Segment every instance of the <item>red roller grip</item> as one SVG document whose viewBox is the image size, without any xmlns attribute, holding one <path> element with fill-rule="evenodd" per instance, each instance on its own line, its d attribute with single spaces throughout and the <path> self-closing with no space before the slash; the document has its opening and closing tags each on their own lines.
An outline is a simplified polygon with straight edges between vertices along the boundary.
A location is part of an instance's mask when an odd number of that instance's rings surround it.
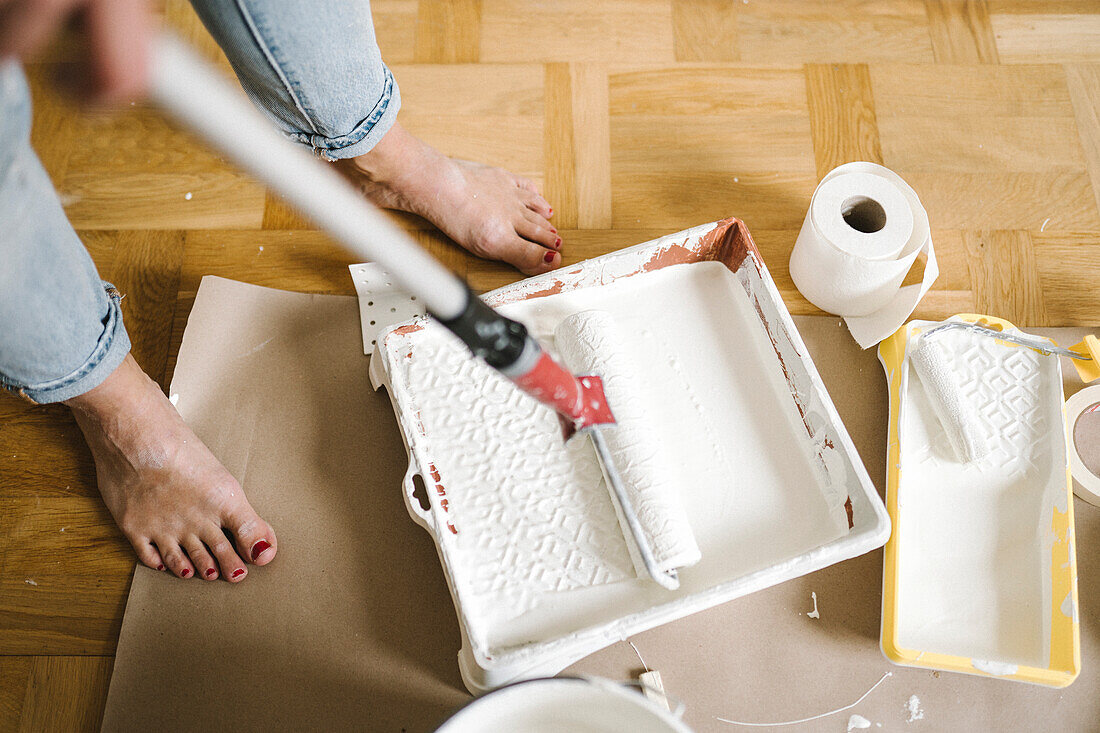
<svg viewBox="0 0 1100 733">
<path fill-rule="evenodd" d="M 537 400 L 552 407 L 571 421 L 577 430 L 600 424 L 613 424 L 615 420 L 604 393 L 602 379 L 595 376 L 575 376 L 543 351 L 533 368 L 513 380 L 519 387 Z"/>
</svg>

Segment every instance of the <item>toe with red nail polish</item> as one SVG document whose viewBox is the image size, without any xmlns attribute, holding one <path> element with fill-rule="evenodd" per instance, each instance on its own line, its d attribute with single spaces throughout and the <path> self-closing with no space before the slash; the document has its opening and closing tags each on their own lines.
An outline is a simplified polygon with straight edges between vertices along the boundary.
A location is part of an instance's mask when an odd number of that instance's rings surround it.
<svg viewBox="0 0 1100 733">
<path fill-rule="evenodd" d="M 254 562 L 267 550 L 271 548 L 271 544 L 265 540 L 261 539 L 254 544 L 250 552 L 251 558 Z"/>
<path fill-rule="evenodd" d="M 209 577 L 213 576 L 216 572 L 214 568 L 208 568 L 205 572 L 205 577 Z"/>
<path fill-rule="evenodd" d="M 544 257 L 544 261 L 548 264 L 554 262 L 555 253 L 553 252 L 547 252 Z"/>
<path fill-rule="evenodd" d="M 180 573 L 181 577 L 186 578 L 190 576 L 191 575 L 191 571 L 192 570 L 184 568 Z"/>
<path fill-rule="evenodd" d="M 235 570 L 234 570 L 231 575 L 234 579 L 239 577 L 244 574 L 245 570 L 243 569 L 239 568 Z"/>
</svg>

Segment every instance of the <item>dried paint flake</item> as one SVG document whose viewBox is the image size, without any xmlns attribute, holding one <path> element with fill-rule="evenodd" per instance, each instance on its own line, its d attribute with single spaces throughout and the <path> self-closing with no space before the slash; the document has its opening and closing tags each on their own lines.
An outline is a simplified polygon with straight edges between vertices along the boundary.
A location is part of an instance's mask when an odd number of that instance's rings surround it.
<svg viewBox="0 0 1100 733">
<path fill-rule="evenodd" d="M 911 723 L 924 718 L 924 713 L 920 706 L 920 699 L 915 695 L 911 695 L 907 701 L 906 708 L 908 714 L 907 723 Z"/>
<path fill-rule="evenodd" d="M 29 579 L 25 579 L 25 583 L 31 586 L 33 586 L 37 587 L 38 583 L 32 579 L 27 578 Z"/>
<path fill-rule="evenodd" d="M 185 200 L 189 201 L 191 200 L 193 196 L 191 192 L 187 192 L 184 196 Z"/>
<path fill-rule="evenodd" d="M 807 616 L 814 619 L 819 619 L 820 615 L 817 602 L 816 592 L 811 592 L 811 594 L 813 605 L 813 609 L 807 613 Z"/>
</svg>

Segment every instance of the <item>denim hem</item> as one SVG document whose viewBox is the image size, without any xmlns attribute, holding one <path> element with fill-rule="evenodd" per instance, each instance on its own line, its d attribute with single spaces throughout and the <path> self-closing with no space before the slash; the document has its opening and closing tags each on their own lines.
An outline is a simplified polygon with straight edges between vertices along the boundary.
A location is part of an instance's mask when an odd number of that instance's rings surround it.
<svg viewBox="0 0 1100 733">
<path fill-rule="evenodd" d="M 33 385 L 18 384 L 0 375 L 1 386 L 37 404 L 54 403 L 70 399 L 91 390 L 103 382 L 122 362 L 130 351 L 131 344 L 124 326 L 120 306 L 121 295 L 114 286 L 105 282 L 104 286 L 108 296 L 108 315 L 104 330 L 92 353 L 82 366 L 64 377 Z"/>
<path fill-rule="evenodd" d="M 388 67 L 383 66 L 386 80 L 382 96 L 369 115 L 358 123 L 350 133 L 337 137 L 327 137 L 322 135 L 298 133 L 292 136 L 297 141 L 309 145 L 323 158 L 330 161 L 349 158 L 364 154 L 374 147 L 395 123 L 400 106 L 400 91 Z"/>
</svg>

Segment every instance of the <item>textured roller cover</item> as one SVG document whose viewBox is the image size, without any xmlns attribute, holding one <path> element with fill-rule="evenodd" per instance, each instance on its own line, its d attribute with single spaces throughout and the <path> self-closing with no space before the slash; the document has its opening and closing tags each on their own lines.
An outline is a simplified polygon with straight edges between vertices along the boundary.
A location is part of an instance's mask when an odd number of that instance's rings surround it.
<svg viewBox="0 0 1100 733">
<path fill-rule="evenodd" d="M 990 452 L 990 447 L 981 422 L 972 405 L 967 401 L 958 377 L 951 369 L 945 347 L 937 342 L 934 335 L 919 338 L 909 358 L 914 369 L 924 387 L 930 403 L 945 432 L 947 438 L 960 462 L 966 463 L 980 459 Z"/>
<path fill-rule="evenodd" d="M 665 571 L 692 565 L 700 560 L 701 554 L 677 492 L 676 477 L 671 463 L 646 415 L 645 400 L 638 374 L 610 313 L 592 310 L 576 313 L 563 320 L 555 330 L 556 345 L 565 364 L 577 375 L 602 376 L 608 401 L 617 424 L 600 428 L 611 451 L 615 463 L 660 570 Z M 615 506 L 639 576 L 648 575 L 628 528 L 624 523 L 620 509 Z"/>
</svg>

